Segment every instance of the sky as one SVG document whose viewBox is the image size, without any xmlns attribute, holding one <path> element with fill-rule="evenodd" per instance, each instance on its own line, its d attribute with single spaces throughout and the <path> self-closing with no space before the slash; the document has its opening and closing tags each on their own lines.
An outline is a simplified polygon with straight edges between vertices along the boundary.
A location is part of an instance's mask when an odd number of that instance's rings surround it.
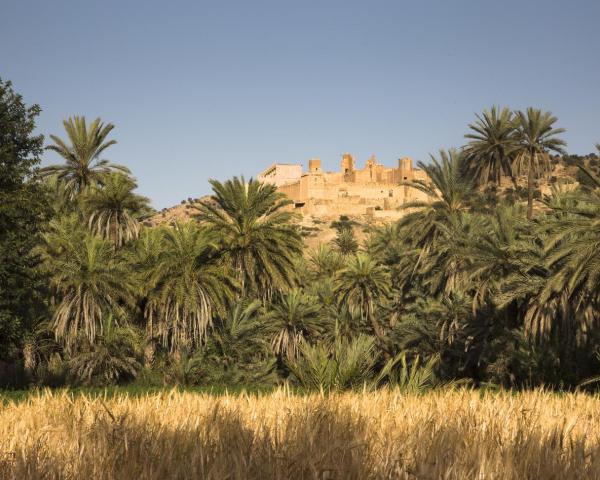
<svg viewBox="0 0 600 480">
<path fill-rule="evenodd" d="M 475 114 L 494 104 L 520 109 L 532 106 L 552 111 L 559 119 L 570 153 L 589 154 L 600 139 L 600 0 L 551 1 L 429 0 L 397 1 L 310 0 L 180 1 L 0 0 L 0 78 L 11 81 L 27 103 L 38 103 L 43 110 L 38 120 L 39 133 L 64 136 L 63 119 L 82 114 L 90 121 L 97 117 L 116 126 L 110 137 L 118 140 L 102 157 L 129 167 L 139 181 L 139 192 L 151 198 L 154 208 L 169 207 L 186 198 L 210 194 L 209 178 L 224 180 L 237 174 L 252 177 L 274 162 L 307 164 L 311 157 L 321 157 L 324 170 L 338 170 L 343 152 L 354 153 L 359 167 L 374 153 L 382 164 L 393 166 L 403 155 L 424 161 L 441 148 L 460 146 Z M 45 152 L 43 165 L 61 162 L 54 152 Z"/>
</svg>

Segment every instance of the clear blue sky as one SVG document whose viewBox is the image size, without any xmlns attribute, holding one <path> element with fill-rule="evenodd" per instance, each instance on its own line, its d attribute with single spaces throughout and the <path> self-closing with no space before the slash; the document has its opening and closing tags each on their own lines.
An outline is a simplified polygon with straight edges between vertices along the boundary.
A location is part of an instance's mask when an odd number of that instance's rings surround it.
<svg viewBox="0 0 600 480">
<path fill-rule="evenodd" d="M 139 181 L 140 189 L 158 209 L 210 191 L 207 178 L 225 179 L 238 173 L 250 177 L 273 162 L 307 162 L 310 157 L 321 157 L 325 169 L 337 169 L 344 150 L 356 155 L 360 165 L 374 152 L 382 163 L 395 164 L 397 158 L 407 155 L 419 160 L 442 148 L 461 145 L 466 128 L 476 112 L 495 103 L 519 109 L 532 105 L 553 111 L 567 131 L 565 135 L 571 153 L 590 153 L 600 138 L 600 1 L 488 1 L 484 0 L 402 1 L 285 1 L 122 1 L 0 0 L 0 77 L 11 80 L 28 102 L 42 105 L 39 132 L 63 135 L 62 119 L 79 113 L 91 120 L 97 116 L 116 125 L 113 136 L 120 143 L 106 151 L 106 158 L 130 167 Z M 44 164 L 59 160 L 47 152 Z"/>
</svg>

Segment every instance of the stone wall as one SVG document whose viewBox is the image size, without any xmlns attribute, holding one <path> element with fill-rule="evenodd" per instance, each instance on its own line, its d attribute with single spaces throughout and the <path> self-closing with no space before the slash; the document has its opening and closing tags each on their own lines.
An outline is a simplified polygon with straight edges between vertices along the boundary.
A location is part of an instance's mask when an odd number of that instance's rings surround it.
<svg viewBox="0 0 600 480">
<path fill-rule="evenodd" d="M 257 178 L 266 178 L 278 185 L 278 189 L 292 199 L 296 208 L 302 213 L 325 216 L 350 215 L 368 215 L 380 218 L 386 217 L 395 218 L 403 214 L 398 208 L 411 201 L 427 201 L 427 196 L 418 190 L 401 184 L 403 181 L 426 180 L 427 176 L 424 171 L 412 168 L 412 160 L 408 158 L 399 159 L 397 167 L 393 168 L 379 164 L 374 156 L 368 159 L 363 169 L 356 169 L 354 157 L 349 154 L 343 154 L 339 172 L 322 172 L 320 159 L 310 159 L 308 172 L 302 173 L 294 180 L 293 175 L 298 175 L 298 169 L 289 169 L 283 167 L 299 167 L 301 173 L 301 165 L 292 165 L 274 164 Z"/>
</svg>

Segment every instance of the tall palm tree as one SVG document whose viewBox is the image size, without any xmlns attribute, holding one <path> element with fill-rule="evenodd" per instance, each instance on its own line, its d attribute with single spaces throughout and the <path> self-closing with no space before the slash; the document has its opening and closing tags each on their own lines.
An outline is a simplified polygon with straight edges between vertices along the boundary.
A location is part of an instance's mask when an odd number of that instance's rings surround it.
<svg viewBox="0 0 600 480">
<path fill-rule="evenodd" d="M 349 259 L 344 270 L 340 272 L 335 282 L 335 288 L 340 301 L 360 310 L 361 314 L 370 324 L 381 345 L 385 350 L 386 337 L 383 329 L 375 317 L 375 305 L 378 298 L 384 299 L 391 293 L 391 279 L 387 267 L 378 264 L 365 253 L 360 252 L 355 256 Z"/>
<path fill-rule="evenodd" d="M 44 264 L 50 276 L 50 285 L 57 295 L 58 303 L 53 318 L 56 337 L 64 343 L 71 350 L 79 334 L 83 333 L 92 345 L 97 335 L 102 332 L 104 318 L 113 312 L 117 317 L 126 316 L 126 307 L 134 305 L 136 285 L 124 261 L 116 255 L 110 243 L 98 237 L 78 231 L 76 227 L 68 230 L 58 222 L 52 222 L 49 232 L 44 235 L 45 244 L 41 251 Z"/>
<path fill-rule="evenodd" d="M 164 246 L 149 276 L 150 290 L 145 308 L 149 337 L 160 337 L 164 346 L 169 347 L 172 353 L 179 352 L 203 341 L 216 313 L 223 310 L 227 301 L 232 297 L 235 287 L 235 282 L 229 270 L 216 256 L 217 245 L 208 233 L 192 222 L 175 224 L 173 228 L 163 228 Z"/>
<path fill-rule="evenodd" d="M 485 109 L 481 115 L 477 114 L 477 121 L 469 126 L 473 133 L 467 133 L 464 137 L 470 140 L 464 150 L 467 160 L 468 171 L 479 185 L 485 185 L 490 181 L 501 187 L 502 175 L 509 176 L 515 185 L 516 182 L 512 170 L 512 164 L 516 142 L 516 135 L 513 114 L 506 106 L 500 110 L 497 106 L 492 106 L 490 110 Z"/>
<path fill-rule="evenodd" d="M 572 316 L 581 321 L 587 328 L 600 321 L 598 310 L 600 306 L 600 180 L 588 171 L 592 184 L 597 186 L 592 190 L 584 190 L 572 193 L 574 202 L 568 203 L 563 210 L 566 214 L 556 216 L 550 223 L 550 230 L 553 234 L 546 246 L 548 254 L 546 265 L 553 273 L 542 291 L 542 301 L 558 294 L 566 297 L 573 312 Z"/>
<path fill-rule="evenodd" d="M 254 293 L 269 299 L 276 292 L 288 289 L 296 284 L 295 271 L 295 262 L 302 252 L 303 244 L 299 232 L 293 222 L 296 217 L 287 207 L 292 203 L 285 195 L 277 191 L 274 185 L 261 183 L 251 179 L 248 183 L 242 178 L 235 177 L 223 183 L 214 180 L 210 180 L 214 193 L 210 199 L 201 203 L 198 218 L 207 225 L 220 241 L 221 249 L 234 269 L 241 286 L 241 294 Z"/>
<path fill-rule="evenodd" d="M 293 289 L 282 297 L 271 308 L 269 312 L 269 323 L 273 333 L 271 344 L 274 351 L 281 359 L 285 358 L 290 359 L 297 355 L 301 340 L 321 332 L 322 328 L 322 322 L 318 305 L 307 297 L 298 289 Z"/>
<path fill-rule="evenodd" d="M 56 152 L 65 159 L 65 164 L 49 166 L 40 170 L 43 175 L 57 175 L 60 181 L 64 181 L 72 199 L 88 187 L 102 182 L 104 176 L 108 173 L 116 171 L 124 173 L 131 173 L 127 167 L 112 163 L 100 157 L 105 150 L 118 142 L 114 140 L 105 141 L 107 137 L 113 128 L 113 124 L 104 124 L 98 117 L 88 126 L 84 117 L 75 116 L 63 122 L 70 144 L 70 146 L 58 136 L 49 135 L 55 144 L 45 148 Z"/>
<path fill-rule="evenodd" d="M 527 233 L 527 225 L 522 216 L 522 208 L 519 204 L 515 206 L 501 205 L 496 210 L 493 217 L 484 217 L 484 221 L 480 228 L 463 236 L 459 232 L 454 241 L 457 255 L 467 260 L 465 270 L 467 281 L 465 287 L 473 290 L 473 309 L 474 313 L 481 307 L 493 301 L 493 297 L 498 290 L 504 279 L 523 268 L 523 260 L 533 255 L 532 238 Z"/>
<path fill-rule="evenodd" d="M 472 180 L 464 174 L 465 156 L 455 148 L 447 151 L 441 150 L 439 154 L 439 160 L 432 155 L 430 164 L 418 163 L 418 167 L 428 175 L 430 181 L 417 180 L 405 182 L 407 186 L 423 192 L 428 196 L 430 201 L 415 201 L 404 204 L 402 208 L 410 211 L 398 223 L 398 229 L 409 231 L 413 240 L 412 243 L 420 247 L 426 247 L 432 244 L 439 234 L 438 224 L 447 224 L 452 216 L 457 215 L 469 210 L 474 188 Z"/>
<path fill-rule="evenodd" d="M 93 233 L 111 241 L 119 248 L 125 243 L 138 237 L 140 226 L 139 220 L 142 215 L 149 211 L 149 199 L 132 192 L 137 186 L 134 180 L 120 173 L 110 173 L 105 176 L 103 185 L 92 186 L 83 198 L 83 206 L 88 215 L 88 226 Z"/>
<path fill-rule="evenodd" d="M 550 112 L 528 107 L 526 112 L 518 111 L 515 119 L 517 130 L 517 141 L 515 153 L 515 165 L 517 173 L 527 171 L 528 202 L 527 207 L 527 218 L 531 219 L 533 214 L 534 177 L 551 169 L 548 151 L 564 153 L 563 148 L 567 143 L 556 136 L 566 131 L 565 129 L 553 127 L 557 120 Z"/>
</svg>

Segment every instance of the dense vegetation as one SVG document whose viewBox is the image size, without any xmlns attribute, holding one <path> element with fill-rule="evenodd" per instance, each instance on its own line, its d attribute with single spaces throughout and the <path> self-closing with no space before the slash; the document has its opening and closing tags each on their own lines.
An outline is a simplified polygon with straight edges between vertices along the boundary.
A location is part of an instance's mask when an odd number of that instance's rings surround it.
<svg viewBox="0 0 600 480">
<path fill-rule="evenodd" d="M 52 135 L 49 148 L 64 158 L 64 164 L 38 169 L 44 139 L 33 134 L 39 107 L 27 107 L 7 82 L 0 82 L 0 380 L 8 387 L 111 384 L 135 381 L 139 384 L 228 385 L 272 386 L 286 380 L 306 388 L 340 389 L 388 384 L 420 389 L 451 382 L 523 388 L 542 384 L 567 389 L 585 383 L 591 388 L 600 372 L 600 182 L 596 174 L 597 156 L 567 156 L 555 116 L 533 108 L 517 112 L 495 108 L 480 114 L 469 128 L 465 147 L 443 151 L 419 166 L 429 174 L 430 182 L 409 182 L 407 186 L 426 192 L 431 201 L 405 204 L 406 215 L 393 224 L 372 228 L 366 243 L 359 245 L 353 235 L 354 223 L 345 217 L 333 225 L 339 231 L 334 242 L 306 252 L 289 200 L 270 185 L 242 178 L 211 182 L 214 194 L 197 206 L 194 221 L 153 227 L 144 221 L 152 212 L 148 199 L 135 193 L 136 182 L 128 169 L 102 158 L 110 152 L 113 125 L 76 116 L 64 122 L 67 140 Z M 577 189 L 562 184 L 552 173 L 560 161 L 580 167 Z M 553 177 L 551 193 L 542 196 L 540 185 Z"/>
</svg>

